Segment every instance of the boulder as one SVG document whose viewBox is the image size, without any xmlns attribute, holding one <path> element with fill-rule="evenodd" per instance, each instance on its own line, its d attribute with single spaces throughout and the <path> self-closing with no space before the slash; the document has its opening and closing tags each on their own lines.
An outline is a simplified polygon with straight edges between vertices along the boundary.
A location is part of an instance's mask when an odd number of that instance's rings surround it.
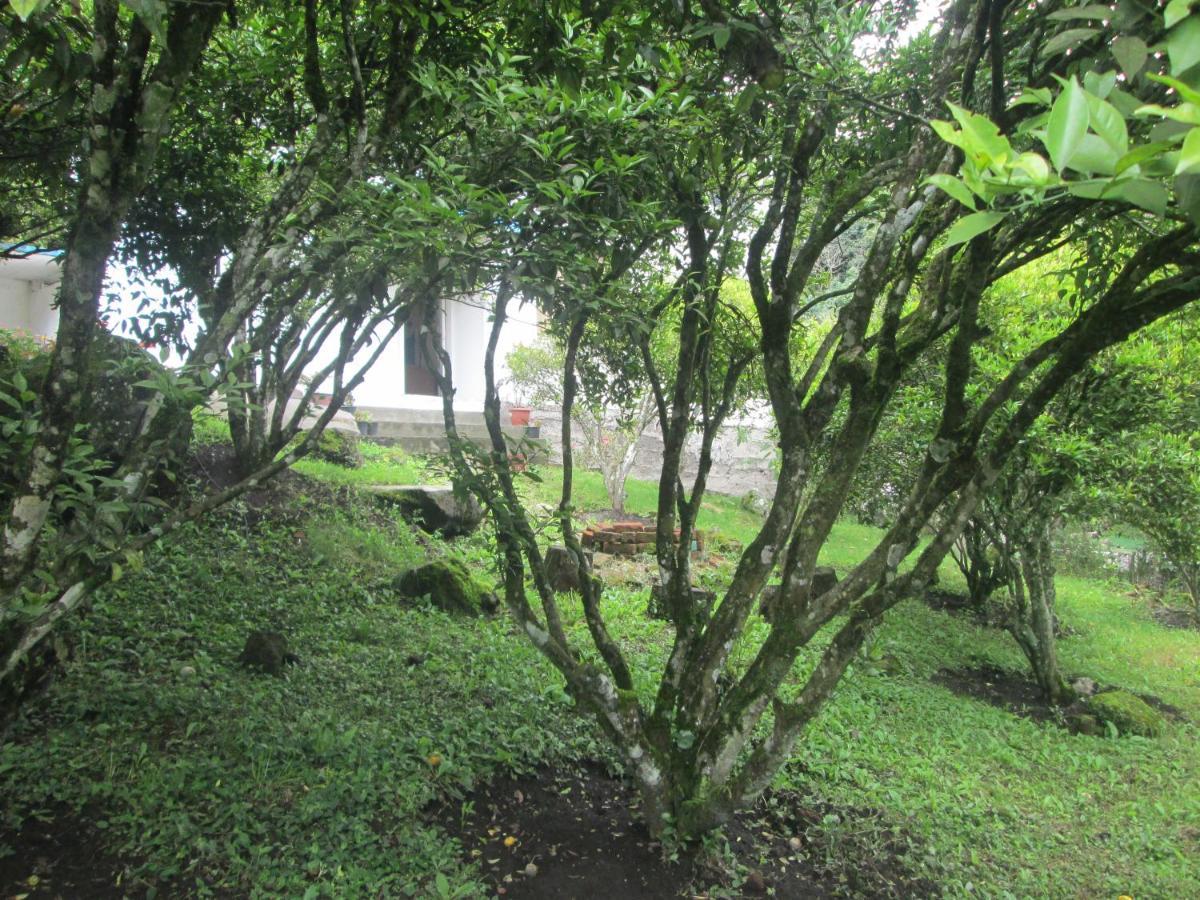
<svg viewBox="0 0 1200 900">
<path fill-rule="evenodd" d="M 1097 684 L 1093 679 L 1085 677 L 1078 677 L 1070 685 L 1079 697 L 1084 698 L 1093 696 L 1097 690 Z"/>
<path fill-rule="evenodd" d="M 446 538 L 451 538 L 468 535 L 476 531 L 482 522 L 484 514 L 483 508 L 473 495 L 457 496 L 453 488 L 415 485 L 381 485 L 369 489 L 380 502 L 396 506 L 404 518 L 428 533 L 436 533 Z"/>
<path fill-rule="evenodd" d="M 835 569 L 823 566 L 814 568 L 811 578 L 809 590 L 812 596 L 820 596 L 837 585 L 838 581 Z M 775 610 L 778 606 L 780 585 L 768 585 L 761 591 L 760 613 L 767 622 L 773 622 Z"/>
<path fill-rule="evenodd" d="M 405 572 L 397 578 L 394 586 L 401 596 L 411 599 L 428 598 L 436 606 L 446 612 L 468 616 L 478 616 L 483 613 L 491 614 L 499 609 L 499 599 L 488 585 L 476 578 L 462 561 L 452 558 L 443 558 Z"/>
<path fill-rule="evenodd" d="M 662 585 L 656 583 L 652 588 L 647 610 L 647 614 L 650 618 L 669 621 L 670 617 L 664 594 L 664 589 Z M 715 592 L 696 587 L 691 587 L 691 597 L 693 604 L 703 611 L 704 616 L 708 615 L 716 598 Z"/>
<path fill-rule="evenodd" d="M 237 661 L 247 668 L 277 676 L 282 674 L 284 665 L 298 662 L 298 658 L 289 651 L 286 639 L 281 633 L 266 631 L 254 631 L 248 636 L 243 650 Z"/>
<path fill-rule="evenodd" d="M 1140 698 L 1127 691 L 1113 690 L 1096 694 L 1087 700 L 1087 710 L 1102 721 L 1111 723 L 1123 734 L 1132 734 L 1150 737 L 1158 737 L 1165 727 L 1165 719 L 1160 713 Z"/>
<path fill-rule="evenodd" d="M 1103 734 L 1103 727 L 1099 719 L 1095 716 L 1085 712 L 1071 712 L 1066 715 L 1067 726 L 1072 733 L 1096 736 Z"/>
<path fill-rule="evenodd" d="M 363 461 L 358 434 L 327 427 L 321 434 L 316 447 L 312 452 L 312 457 L 348 468 L 361 468 Z"/>
<path fill-rule="evenodd" d="M 572 591 L 578 592 L 582 590 L 580 561 L 574 551 L 565 546 L 555 545 L 548 548 L 545 555 L 545 566 L 547 577 L 551 587 L 555 592 L 562 593 Z M 586 559 L 582 566 L 587 567 Z"/>
</svg>

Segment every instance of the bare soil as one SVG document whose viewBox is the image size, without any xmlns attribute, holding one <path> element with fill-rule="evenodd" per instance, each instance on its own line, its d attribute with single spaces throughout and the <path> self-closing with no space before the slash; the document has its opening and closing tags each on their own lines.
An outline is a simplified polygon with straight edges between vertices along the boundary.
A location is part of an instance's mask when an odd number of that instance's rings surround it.
<svg viewBox="0 0 1200 900">
<path fill-rule="evenodd" d="M 428 815 L 462 843 L 466 859 L 478 863 L 485 881 L 499 896 L 532 900 L 568 900 L 603 897 L 625 900 L 664 900 L 677 897 L 708 898 L 720 887 L 722 897 L 772 896 L 786 898 L 885 897 L 918 898 L 939 895 L 936 884 L 913 876 L 905 858 L 914 849 L 901 828 L 889 825 L 877 813 L 816 807 L 790 792 L 773 792 L 724 829 L 728 852 L 681 850 L 665 855 L 663 846 L 651 838 L 641 821 L 636 794 L 598 766 L 592 764 L 577 771 L 544 770 L 532 775 L 496 778 L 462 801 L 448 801 L 429 810 Z M 834 847 L 829 836 L 818 827 L 834 815 L 854 837 Z"/>
<path fill-rule="evenodd" d="M 12 854 L 0 858 L 0 897 L 9 898 L 25 896 L 33 900 L 96 900 L 104 898 L 145 897 L 147 887 L 145 883 L 130 883 L 126 863 L 105 849 L 102 835 L 88 818 L 63 807 L 55 810 L 45 821 L 27 820 L 17 832 L 0 832 L 0 845 L 12 848 Z"/>
<path fill-rule="evenodd" d="M 1082 701 L 1063 707 L 1048 703 L 1043 697 L 1035 681 L 1025 672 L 1002 668 L 989 663 L 982 662 L 972 666 L 956 669 L 942 669 L 932 677 L 932 681 L 946 687 L 956 694 L 973 698 L 1037 722 L 1049 722 L 1070 729 L 1068 718 L 1072 713 L 1085 711 Z M 1153 695 L 1134 691 L 1136 695 L 1169 718 L 1178 721 L 1184 719 L 1182 711 Z M 1126 689 L 1097 682 L 1097 690 Z M 1081 676 L 1073 674 L 1067 681 L 1073 681 Z"/>
<path fill-rule="evenodd" d="M 1150 607 L 1151 616 L 1159 624 L 1167 628 L 1189 630 L 1200 630 L 1200 619 L 1189 609 L 1156 603 Z"/>
</svg>

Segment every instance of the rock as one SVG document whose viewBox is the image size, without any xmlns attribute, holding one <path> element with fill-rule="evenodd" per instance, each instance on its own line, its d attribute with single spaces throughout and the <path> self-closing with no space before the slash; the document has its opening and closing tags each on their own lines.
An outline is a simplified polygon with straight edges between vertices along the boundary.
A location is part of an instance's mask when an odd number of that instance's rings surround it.
<svg viewBox="0 0 1200 900">
<path fill-rule="evenodd" d="M 313 457 L 347 468 L 361 468 L 363 462 L 359 436 L 340 429 L 332 429 L 327 427 L 322 431 L 315 448 L 312 452 Z"/>
<path fill-rule="evenodd" d="M 276 676 L 282 674 L 284 665 L 298 662 L 298 658 L 289 651 L 286 639 L 281 633 L 265 631 L 255 631 L 248 636 L 243 650 L 238 660 L 243 666 Z"/>
<path fill-rule="evenodd" d="M 467 494 L 464 499 L 456 496 L 453 488 L 412 485 L 387 485 L 370 488 L 376 498 L 382 502 L 397 506 L 403 517 L 427 533 L 437 533 L 446 538 L 469 535 L 479 528 L 485 512 L 473 495 Z"/>
<path fill-rule="evenodd" d="M 809 590 L 812 596 L 820 596 L 837 585 L 838 579 L 835 570 L 831 567 L 815 567 L 810 580 Z M 768 585 L 761 591 L 760 613 L 767 622 L 772 622 L 775 610 L 779 602 L 779 592 L 781 585 Z"/>
<path fill-rule="evenodd" d="M 752 871 L 747 875 L 746 882 L 746 887 L 751 893 L 760 894 L 766 893 L 767 889 L 767 885 L 766 881 L 761 873 L 757 871 Z"/>
<path fill-rule="evenodd" d="M 1084 698 L 1093 696 L 1096 693 L 1097 685 L 1095 681 L 1086 677 L 1080 677 L 1073 681 L 1071 685 L 1077 695 Z"/>
<path fill-rule="evenodd" d="M 185 665 L 180 668 L 179 673 L 180 677 L 193 677 L 196 673 L 196 669 L 190 665 Z"/>
<path fill-rule="evenodd" d="M 656 584 L 652 586 L 650 599 L 647 608 L 647 614 L 650 618 L 669 621 L 670 617 L 663 593 L 662 585 Z M 691 596 L 693 603 L 703 611 L 703 615 L 707 617 L 716 598 L 715 592 L 695 587 L 691 587 Z"/>
<path fill-rule="evenodd" d="M 1103 733 L 1102 723 L 1096 716 L 1083 712 L 1068 713 L 1066 719 L 1069 730 L 1073 733 L 1096 736 Z"/>
<path fill-rule="evenodd" d="M 1087 701 L 1088 711 L 1103 721 L 1111 723 L 1123 734 L 1132 734 L 1155 738 L 1161 734 L 1165 725 L 1164 717 L 1156 710 L 1140 698 L 1130 692 L 1119 690 L 1114 690 L 1096 694 Z"/>
<path fill-rule="evenodd" d="M 495 613 L 499 607 L 499 600 L 490 587 L 475 577 L 462 561 L 452 558 L 443 558 L 405 572 L 396 579 L 395 587 L 401 596 L 412 599 L 428 597 L 434 605 L 446 612 L 468 616 L 477 616 L 483 613 Z"/>
<path fill-rule="evenodd" d="M 906 668 L 900 659 L 892 653 L 885 653 L 876 660 L 872 661 L 873 666 L 876 673 L 884 676 L 893 677 L 900 675 L 905 674 Z"/>
<path fill-rule="evenodd" d="M 582 588 L 581 577 L 581 568 L 577 556 L 570 548 L 560 545 L 555 545 L 548 548 L 545 555 L 545 569 L 550 586 L 555 592 L 562 593 L 570 591 L 580 592 Z"/>
</svg>

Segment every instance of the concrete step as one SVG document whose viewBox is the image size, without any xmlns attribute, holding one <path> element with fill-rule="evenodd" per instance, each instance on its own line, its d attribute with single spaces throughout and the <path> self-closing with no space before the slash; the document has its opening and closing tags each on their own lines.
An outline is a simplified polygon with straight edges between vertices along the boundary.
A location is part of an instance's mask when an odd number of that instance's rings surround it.
<svg viewBox="0 0 1200 900">
<path fill-rule="evenodd" d="M 357 413 L 364 413 L 368 415 L 368 421 L 379 422 L 427 423 L 440 424 L 444 422 L 442 409 L 409 409 L 385 407 L 358 406 L 354 408 Z M 485 420 L 482 411 L 466 411 L 456 410 L 455 417 L 460 424 L 484 424 Z"/>
</svg>

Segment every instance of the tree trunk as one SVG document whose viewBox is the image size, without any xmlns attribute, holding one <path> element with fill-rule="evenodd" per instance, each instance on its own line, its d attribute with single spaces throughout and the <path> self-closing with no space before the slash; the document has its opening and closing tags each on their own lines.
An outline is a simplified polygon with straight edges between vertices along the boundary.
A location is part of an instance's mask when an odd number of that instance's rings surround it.
<svg viewBox="0 0 1200 900">
<path fill-rule="evenodd" d="M 1027 658 L 1042 694 L 1049 702 L 1064 706 L 1075 700 L 1075 693 L 1061 673 L 1056 652 L 1054 607 L 1057 600 L 1048 524 L 1038 528 L 1031 537 L 1019 542 L 1019 572 L 1014 573 L 1012 588 L 1015 604 L 1008 628 Z"/>
</svg>

